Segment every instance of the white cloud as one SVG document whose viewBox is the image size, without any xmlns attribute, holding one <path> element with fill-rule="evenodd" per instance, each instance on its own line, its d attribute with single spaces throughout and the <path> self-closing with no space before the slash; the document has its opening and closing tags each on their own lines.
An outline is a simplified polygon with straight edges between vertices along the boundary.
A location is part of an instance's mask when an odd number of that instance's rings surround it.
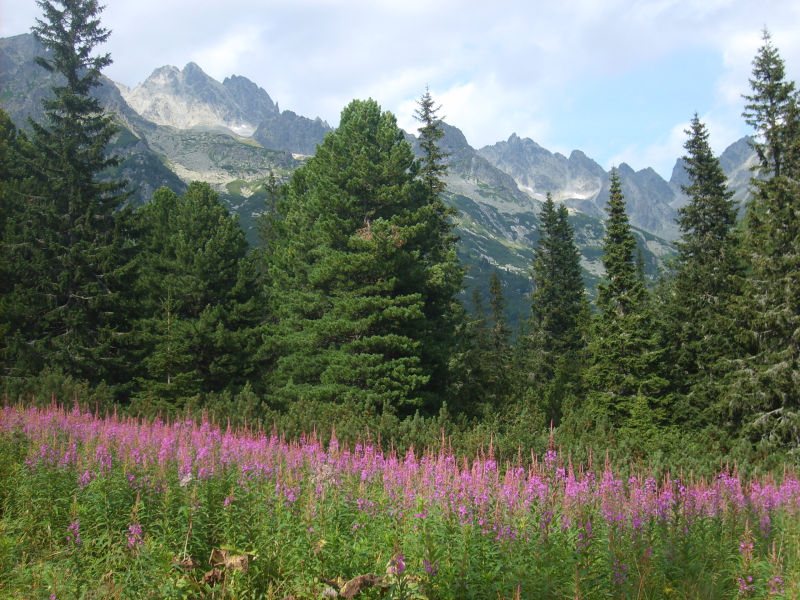
<svg viewBox="0 0 800 600">
<path fill-rule="evenodd" d="M 258 46 L 259 39 L 262 33 L 260 28 L 254 25 L 247 25 L 226 32 L 225 36 L 216 40 L 209 46 L 195 51 L 192 55 L 192 60 L 211 76 L 219 80 L 236 73 L 238 68 L 245 60 L 247 55 L 253 52 Z"/>
<path fill-rule="evenodd" d="M 608 159 L 603 165 L 607 170 L 614 166 L 626 163 L 635 170 L 651 167 L 664 178 L 669 180 L 674 165 L 678 157 L 684 154 L 683 144 L 687 138 L 685 131 L 689 128 L 689 120 L 684 123 L 680 123 L 673 126 L 665 138 L 650 144 L 633 144 L 623 149 Z"/>
</svg>

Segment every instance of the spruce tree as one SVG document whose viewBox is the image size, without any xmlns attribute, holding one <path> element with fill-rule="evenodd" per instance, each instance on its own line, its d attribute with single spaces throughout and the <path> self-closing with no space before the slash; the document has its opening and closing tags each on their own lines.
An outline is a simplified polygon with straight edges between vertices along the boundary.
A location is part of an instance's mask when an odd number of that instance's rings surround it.
<svg viewBox="0 0 800 600">
<path fill-rule="evenodd" d="M 0 377 L 17 377 L 40 370 L 40 362 L 28 343 L 37 324 L 28 316 L 43 299 L 32 291 L 27 283 L 41 261 L 47 260 L 41 248 L 34 248 L 29 240 L 34 238 L 37 233 L 35 225 L 29 218 L 33 212 L 29 207 L 41 198 L 41 190 L 36 180 L 28 172 L 26 161 L 32 152 L 26 135 L 17 129 L 5 111 L 0 108 L 0 236 L 0 326 L 0 359 L 2 366 Z"/>
<path fill-rule="evenodd" d="M 568 220 L 568 211 L 565 205 L 556 206 L 549 193 L 539 215 L 540 233 L 532 268 L 533 290 L 531 298 L 531 313 L 526 333 L 519 342 L 518 357 L 522 371 L 520 395 L 540 404 L 548 423 L 558 424 L 566 397 L 573 389 L 579 379 L 588 313 L 588 307 L 580 264 L 580 254 L 574 243 L 574 234 Z"/>
<path fill-rule="evenodd" d="M 120 210 L 126 198 L 124 181 L 99 181 L 100 174 L 118 163 L 105 152 L 115 129 L 109 116 L 105 115 L 92 92 L 100 83 L 101 70 L 112 62 L 107 54 L 93 56 L 93 49 L 107 40 L 109 31 L 101 27 L 97 16 L 102 9 L 94 0 L 66 0 L 62 2 L 40 1 L 43 14 L 32 31 L 50 54 L 36 59 L 38 64 L 58 77 L 50 98 L 43 100 L 46 122 L 32 124 L 32 151 L 26 161 L 40 182 L 40 195 L 23 207 L 24 213 L 6 228 L 6 235 L 15 249 L 10 258 L 16 274 L 10 304 L 28 307 L 15 323 L 9 356 L 13 376 L 35 373 L 46 365 L 73 376 L 95 382 L 123 383 L 129 376 L 130 363 L 126 345 L 129 322 L 124 291 L 130 279 L 130 245 L 126 229 L 126 211 Z"/>
<path fill-rule="evenodd" d="M 422 361 L 431 366 L 432 383 L 428 397 L 428 410 L 434 410 L 440 401 L 436 396 L 443 397 L 449 386 L 449 357 L 456 344 L 454 333 L 463 321 L 464 309 L 454 296 L 463 286 L 464 270 L 459 264 L 456 255 L 457 237 L 454 233 L 454 220 L 457 215 L 457 210 L 443 201 L 447 188 L 445 177 L 449 168 L 447 161 L 450 154 L 442 150 L 440 143 L 444 136 L 443 120 L 438 114 L 442 106 L 436 106 L 428 87 L 420 99 L 414 116 L 420 124 L 418 131 L 423 156 L 416 160 L 412 169 L 416 174 L 416 180 L 421 183 L 426 195 L 424 220 L 428 225 L 424 235 L 428 241 L 425 260 L 432 265 L 440 265 L 430 272 L 438 283 L 428 287 L 428 297 L 425 303 L 427 323 L 433 326 L 427 331 L 428 339 L 422 350 Z"/>
<path fill-rule="evenodd" d="M 749 345 L 746 357 L 737 363 L 727 398 L 732 422 L 754 442 L 765 445 L 767 450 L 778 447 L 797 449 L 800 443 L 800 307 L 800 159 L 800 111 L 793 82 L 785 81 L 783 62 L 766 32 L 764 42 L 753 62 L 752 95 L 747 97 L 746 120 L 755 128 L 757 135 L 754 145 L 759 155 L 759 178 L 752 180 L 753 196 L 747 208 L 745 247 L 749 275 L 739 312 L 740 319 L 746 324 Z"/>
<path fill-rule="evenodd" d="M 783 173 L 784 158 L 789 146 L 792 146 L 790 122 L 786 119 L 796 101 L 795 84 L 785 79 L 785 66 L 777 48 L 773 45 L 769 31 L 763 30 L 763 43 L 753 61 L 753 69 L 750 84 L 753 93 L 743 97 L 747 102 L 743 115 L 747 123 L 755 129 L 756 137 L 753 146 L 759 157 L 761 174 L 780 177 Z"/>
<path fill-rule="evenodd" d="M 602 260 L 605 270 L 604 278 L 598 286 L 597 306 L 603 315 L 624 317 L 635 312 L 642 303 L 647 293 L 646 287 L 639 276 L 636 261 L 637 242 L 630 225 L 622 191 L 622 184 L 617 172 L 613 170 L 610 177 L 609 199 L 606 209 L 608 214 L 605 224 L 605 233 L 603 241 L 603 256 Z"/>
<path fill-rule="evenodd" d="M 301 400 L 313 403 L 340 404 L 363 415 L 383 412 L 409 414 L 420 408 L 435 410 L 447 385 L 448 340 L 453 340 L 452 308 L 462 280 L 448 226 L 436 198 L 418 177 L 413 153 L 391 113 L 383 112 L 375 101 L 354 101 L 343 110 L 339 127 L 327 135 L 314 157 L 294 173 L 277 210 L 274 251 L 269 258 L 270 296 L 280 325 L 269 343 L 275 344 L 279 357 L 271 380 L 276 398 L 288 403 Z"/>
<path fill-rule="evenodd" d="M 635 260 L 637 244 L 629 223 L 620 180 L 615 169 L 611 175 L 603 249 L 604 278 L 599 285 L 596 304 L 598 312 L 594 319 L 590 342 L 588 347 L 589 363 L 585 376 L 591 419 L 609 426 L 633 429 L 632 435 L 648 435 L 643 431 L 635 431 L 644 425 L 648 427 L 662 421 L 666 415 L 659 405 L 660 396 L 665 383 L 659 374 L 660 350 L 658 346 L 653 312 L 648 290 L 638 273 Z"/>
<path fill-rule="evenodd" d="M 583 346 L 584 334 L 583 328 L 588 310 L 580 263 L 580 254 L 574 242 L 574 233 L 568 221 L 568 209 L 562 204 L 557 209 L 549 193 L 539 216 L 541 225 L 540 238 L 536 248 L 532 272 L 534 289 L 531 299 L 531 329 L 542 352 L 553 357 L 549 362 L 551 367 L 562 354 L 579 350 Z"/>
<path fill-rule="evenodd" d="M 256 273 L 246 255 L 248 247 L 243 230 L 207 183 L 193 182 L 182 198 L 166 188 L 159 189 L 152 200 L 136 213 L 141 251 L 138 258 L 139 276 L 137 293 L 141 299 L 142 318 L 138 324 L 142 342 L 142 371 L 139 375 L 137 397 L 140 403 L 172 409 L 179 407 L 188 397 L 226 390 L 237 391 L 254 375 L 259 343 L 258 325 L 264 320 L 263 311 L 257 306 Z"/>
<path fill-rule="evenodd" d="M 503 294 L 501 280 L 496 271 L 491 274 L 489 281 L 490 296 L 488 315 L 484 308 L 482 295 L 479 287 L 474 287 L 472 299 L 473 309 L 463 328 L 464 334 L 460 340 L 461 346 L 454 359 L 455 382 L 452 397 L 448 403 L 448 408 L 467 417 L 489 418 L 505 408 L 510 394 L 512 359 L 510 341 L 511 333 L 505 318 L 506 299 Z"/>
<path fill-rule="evenodd" d="M 681 237 L 676 244 L 678 252 L 671 281 L 664 288 L 668 290 L 664 310 L 666 317 L 664 340 L 669 345 L 665 362 L 669 370 L 672 389 L 678 398 L 671 412 L 672 421 L 697 429 L 717 419 L 712 414 L 720 393 L 719 384 L 727 364 L 737 353 L 735 345 L 737 327 L 732 310 L 733 303 L 738 296 L 742 274 L 738 240 L 735 233 L 737 210 L 720 164 L 710 148 L 708 131 L 695 113 L 687 132 L 684 161 L 689 181 L 683 189 L 690 202 L 678 210 Z"/>
<path fill-rule="evenodd" d="M 424 93 L 417 102 L 418 108 L 415 112 L 415 117 L 421 124 L 418 129 L 419 137 L 419 144 L 423 154 L 419 167 L 419 176 L 431 195 L 438 197 L 447 189 L 443 178 L 447 174 L 448 166 L 445 161 L 449 155 L 440 148 L 440 141 L 444 136 L 442 125 L 442 120 L 437 114 L 441 107 L 437 107 L 427 87 Z"/>
</svg>

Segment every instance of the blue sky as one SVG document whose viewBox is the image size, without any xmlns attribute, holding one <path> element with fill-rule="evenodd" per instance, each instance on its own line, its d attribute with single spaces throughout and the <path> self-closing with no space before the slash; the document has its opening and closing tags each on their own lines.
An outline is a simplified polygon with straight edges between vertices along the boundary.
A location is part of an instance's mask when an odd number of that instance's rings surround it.
<svg viewBox="0 0 800 600">
<path fill-rule="evenodd" d="M 159 66 L 170 64 L 180 67 L 193 60 L 217 80 L 233 74 L 246 76 L 265 89 L 282 108 L 337 124 L 340 111 L 352 98 L 372 97 L 397 115 L 400 125 L 413 132 L 415 101 L 428 84 L 448 122 L 460 128 L 476 148 L 508 138 L 514 132 L 564 155 L 577 148 L 607 167 L 625 162 L 637 169 L 651 166 L 668 179 L 675 159 L 683 153 L 684 130 L 695 111 L 710 129 L 712 146 L 718 152 L 750 130 L 740 117 L 752 62 L 766 25 L 785 60 L 789 79 L 800 80 L 800 3 L 795 0 L 552 0 L 544 1 L 396 0 L 107 0 L 101 21 L 113 31 L 107 47 L 115 63 L 105 71 L 114 80 L 134 87 Z M 0 0 L 0 37 L 27 32 L 40 12 L 33 0 Z"/>
</svg>

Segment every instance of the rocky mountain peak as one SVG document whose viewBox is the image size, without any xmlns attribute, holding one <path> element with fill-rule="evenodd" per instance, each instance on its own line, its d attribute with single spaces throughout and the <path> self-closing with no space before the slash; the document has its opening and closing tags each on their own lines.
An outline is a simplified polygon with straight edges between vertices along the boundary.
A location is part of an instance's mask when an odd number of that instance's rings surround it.
<svg viewBox="0 0 800 600">
<path fill-rule="evenodd" d="M 190 62 L 181 70 L 174 66 L 169 65 L 158 68 L 143 82 L 132 89 L 120 88 L 127 103 L 143 117 L 159 125 L 171 126 L 180 129 L 193 129 L 226 130 L 238 135 L 250 136 L 264 118 L 275 113 L 277 109 L 266 92 L 244 78 L 231 79 L 227 86 L 211 78 L 195 62 Z"/>
</svg>

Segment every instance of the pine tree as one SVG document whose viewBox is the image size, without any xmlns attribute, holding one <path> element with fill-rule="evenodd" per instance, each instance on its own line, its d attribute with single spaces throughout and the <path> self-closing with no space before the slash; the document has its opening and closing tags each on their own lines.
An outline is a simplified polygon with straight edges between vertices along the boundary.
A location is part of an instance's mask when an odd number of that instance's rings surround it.
<svg viewBox="0 0 800 600">
<path fill-rule="evenodd" d="M 719 393 L 719 384 L 725 369 L 724 364 L 736 356 L 735 339 L 736 323 L 731 307 L 740 293 L 739 287 L 742 275 L 738 239 L 735 233 L 737 210 L 726 184 L 726 177 L 709 144 L 709 135 L 704 125 L 695 114 L 686 133 L 689 137 L 684 146 L 687 151 L 684 161 L 690 184 L 682 188 L 690 202 L 678 210 L 681 238 L 676 244 L 678 252 L 674 265 L 674 274 L 667 286 L 665 340 L 670 346 L 664 363 L 669 367 L 673 391 L 682 399 L 672 407 L 671 420 L 695 429 L 709 424 Z"/>
<path fill-rule="evenodd" d="M 391 113 L 383 112 L 375 101 L 354 101 L 343 110 L 338 129 L 328 134 L 314 157 L 292 175 L 275 221 L 276 239 L 270 261 L 270 296 L 280 324 L 274 338 L 279 356 L 271 381 L 277 397 L 289 402 L 338 403 L 367 415 L 385 411 L 408 414 L 419 408 L 436 409 L 447 383 L 448 340 L 453 340 L 452 306 L 462 277 L 438 200 L 417 176 L 413 154 Z"/>
<path fill-rule="evenodd" d="M 635 256 L 637 244 L 628 219 L 620 180 L 615 170 L 611 174 L 609 201 L 607 205 L 606 231 L 603 242 L 605 275 L 599 285 L 596 305 L 599 313 L 594 320 L 588 351 L 590 363 L 584 380 L 589 391 L 588 401 L 591 417 L 596 421 L 615 427 L 629 427 L 632 421 L 658 423 L 665 417 L 658 401 L 665 382 L 659 375 L 659 362 L 660 356 L 649 293 L 637 271 Z M 650 412 L 646 419 L 641 418 L 644 405 Z"/>
<path fill-rule="evenodd" d="M 747 208 L 745 250 L 750 271 L 739 312 L 740 319 L 747 324 L 749 346 L 747 356 L 737 363 L 728 395 L 731 420 L 753 441 L 765 445 L 767 450 L 777 447 L 797 449 L 800 444 L 800 310 L 800 170 L 800 103 L 792 82 L 785 81 L 783 62 L 765 31 L 764 42 L 753 62 L 752 95 L 747 97 L 746 120 L 757 130 L 755 145 L 760 161 L 760 178 L 752 180 L 753 196 Z"/>
<path fill-rule="evenodd" d="M 124 181 L 100 182 L 97 176 L 118 163 L 105 150 L 115 130 L 91 91 L 100 84 L 101 69 L 111 63 L 109 55 L 92 56 L 93 49 L 107 40 L 109 33 L 96 18 L 102 8 L 93 0 L 66 0 L 62 2 L 39 1 L 44 14 L 32 31 L 50 54 L 36 59 L 39 65 L 58 76 L 58 84 L 52 87 L 53 96 L 43 101 L 46 123 L 33 123 L 32 151 L 26 162 L 40 181 L 40 195 L 24 205 L 24 213 L 6 228 L 6 235 L 16 250 L 10 258 L 17 276 L 10 302 L 18 307 L 27 304 L 26 313 L 17 315 L 10 352 L 13 376 L 35 373 L 46 365 L 81 379 L 119 383 L 126 381 L 130 366 L 125 345 L 129 323 L 124 292 L 130 277 L 130 254 L 132 250 L 126 231 L 126 210 L 120 210 L 126 198 Z"/>
</svg>

